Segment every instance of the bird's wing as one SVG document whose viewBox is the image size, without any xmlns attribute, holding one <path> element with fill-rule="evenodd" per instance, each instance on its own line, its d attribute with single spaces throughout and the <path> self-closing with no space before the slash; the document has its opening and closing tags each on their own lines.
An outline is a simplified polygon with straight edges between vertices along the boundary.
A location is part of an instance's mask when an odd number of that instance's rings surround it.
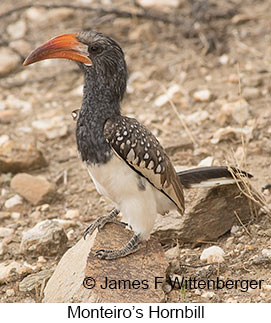
<svg viewBox="0 0 271 323">
<path fill-rule="evenodd" d="M 184 199 L 182 185 L 171 162 L 158 141 L 152 133 L 135 119 L 122 116 L 115 117 L 117 118 L 107 120 L 104 127 L 104 134 L 107 141 L 110 145 L 117 156 L 124 160 L 129 166 L 142 176 L 146 178 L 153 186 L 165 194 L 170 199 L 174 202 L 181 213 L 184 213 Z"/>
</svg>

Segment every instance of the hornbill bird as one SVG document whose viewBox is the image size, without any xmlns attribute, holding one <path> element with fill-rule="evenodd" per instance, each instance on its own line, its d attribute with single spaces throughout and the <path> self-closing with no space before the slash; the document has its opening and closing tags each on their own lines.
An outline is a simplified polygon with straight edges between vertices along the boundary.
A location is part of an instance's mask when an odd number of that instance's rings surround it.
<svg viewBox="0 0 271 323">
<path fill-rule="evenodd" d="M 33 51 L 25 60 L 24 65 L 28 65 L 42 60 L 54 58 L 65 58 L 77 62 L 84 74 L 84 84 L 82 105 L 77 117 L 76 137 L 79 154 L 86 166 L 90 176 L 95 185 L 98 192 L 111 200 L 115 207 L 109 215 L 101 216 L 86 229 L 84 236 L 93 232 L 96 228 L 100 229 L 108 222 L 117 222 L 116 216 L 121 212 L 123 221 L 133 229 L 134 234 L 130 241 L 120 250 L 105 249 L 96 250 L 96 256 L 102 259 L 114 259 L 125 256 L 134 252 L 138 249 L 142 241 L 149 239 L 157 214 L 164 214 L 170 210 L 175 209 L 184 214 L 184 202 L 183 187 L 188 188 L 196 186 L 212 186 L 236 182 L 233 174 L 251 177 L 248 173 L 233 168 L 230 172 L 227 167 L 208 167 L 192 169 L 177 173 L 165 151 L 152 133 L 135 119 L 122 115 L 120 105 L 126 91 L 127 69 L 124 54 L 118 43 L 109 37 L 95 31 L 83 31 L 75 34 L 66 34 L 53 38 Z"/>
</svg>

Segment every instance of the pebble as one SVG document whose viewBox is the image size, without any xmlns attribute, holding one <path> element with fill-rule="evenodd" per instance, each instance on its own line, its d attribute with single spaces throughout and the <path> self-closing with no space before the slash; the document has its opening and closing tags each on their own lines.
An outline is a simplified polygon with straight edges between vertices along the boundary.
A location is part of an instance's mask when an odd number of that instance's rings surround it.
<svg viewBox="0 0 271 323">
<path fill-rule="evenodd" d="M 210 101 L 210 100 L 212 96 L 211 92 L 207 89 L 203 90 L 197 91 L 193 94 L 193 98 L 197 101 L 202 102 L 206 102 Z"/>
<path fill-rule="evenodd" d="M 248 102 L 244 99 L 239 99 L 241 100 L 236 100 L 238 101 L 224 103 L 221 108 L 220 115 L 221 119 L 221 115 L 225 115 L 225 117 L 231 116 L 237 123 L 242 125 L 243 124 L 248 120 L 250 116 L 249 111 L 249 106 Z"/>
<path fill-rule="evenodd" d="M 230 232 L 231 232 L 231 234 L 235 235 L 237 232 L 241 230 L 241 227 L 237 225 L 233 225 Z"/>
<path fill-rule="evenodd" d="M 75 231 L 72 229 L 67 232 L 67 237 L 69 241 L 73 241 L 75 237 Z"/>
<path fill-rule="evenodd" d="M 3 255 L 5 251 L 5 246 L 7 245 L 3 242 L 5 241 L 0 241 L 0 255 Z"/>
<path fill-rule="evenodd" d="M 179 85 L 175 84 L 169 88 L 165 94 L 163 94 L 156 98 L 155 102 L 154 100 L 154 105 L 158 107 L 160 107 L 167 103 L 168 102 L 173 98 L 174 94 L 175 94 L 181 90 Z"/>
<path fill-rule="evenodd" d="M 8 110 L 8 109 L 6 110 L 0 110 L 0 123 L 11 123 L 15 116 L 17 115 L 16 111 L 12 110 Z"/>
<path fill-rule="evenodd" d="M 202 293 L 201 297 L 204 298 L 210 299 L 214 297 L 215 295 L 215 293 L 210 291 L 205 291 L 207 292 Z"/>
<path fill-rule="evenodd" d="M 66 124 L 65 124 L 62 116 L 56 116 L 54 117 L 40 120 L 36 120 L 32 122 L 32 127 L 40 131 L 45 133 L 46 137 L 49 139 L 53 139 L 65 136 L 68 132 L 68 128 Z"/>
<path fill-rule="evenodd" d="M 23 39 L 20 39 L 12 41 L 9 43 L 9 47 L 14 50 L 18 53 L 24 57 L 28 56 L 28 55 L 31 51 L 33 49 L 30 43 L 29 43 Z"/>
<path fill-rule="evenodd" d="M 12 40 L 16 40 L 17 39 L 22 38 L 25 36 L 27 29 L 27 28 L 26 24 L 24 20 L 17 20 L 16 22 L 9 24 L 7 28 L 7 32 Z"/>
<path fill-rule="evenodd" d="M 15 271 L 17 274 L 22 275 L 26 273 L 32 273 L 35 269 L 34 267 L 26 263 L 22 264 L 14 261 L 10 263 L 0 263 L 0 283 L 2 283 L 8 281 L 12 272 Z"/>
<path fill-rule="evenodd" d="M 46 283 L 53 273 L 53 270 L 49 269 L 45 269 L 37 273 L 31 274 L 24 278 L 19 284 L 19 290 L 23 292 L 29 292 L 35 289 L 37 285 L 40 286 L 45 282 Z"/>
<path fill-rule="evenodd" d="M 6 292 L 7 297 L 11 297 L 15 295 L 15 293 L 14 289 L 7 289 Z"/>
<path fill-rule="evenodd" d="M 49 202 L 55 198 L 56 193 L 56 189 L 55 185 L 47 181 L 44 177 L 38 176 L 34 176 L 24 173 L 19 173 L 13 177 L 10 184 L 12 189 L 17 193 L 24 197 L 28 201 L 34 205 L 37 205 L 45 202 Z"/>
<path fill-rule="evenodd" d="M 199 167 L 205 167 L 212 166 L 214 161 L 214 157 L 212 156 L 207 156 L 207 157 L 200 161 L 198 164 Z"/>
<path fill-rule="evenodd" d="M 16 194 L 17 195 L 15 195 L 4 202 L 6 203 L 4 204 L 7 209 L 12 208 L 18 205 L 22 204 L 22 200 L 21 196 L 20 196 Z"/>
<path fill-rule="evenodd" d="M 67 236 L 63 228 L 57 221 L 53 220 L 45 220 L 40 222 L 30 229 L 22 233 L 22 239 L 20 248 L 21 252 L 34 254 L 37 255 L 45 255 L 49 256 L 57 254 L 61 254 L 66 251 L 67 247 Z"/>
<path fill-rule="evenodd" d="M 182 1 L 183 0 L 138 0 L 138 3 L 143 7 L 148 8 L 153 7 L 157 7 L 161 9 L 166 7 L 177 8 L 181 5 Z"/>
<path fill-rule="evenodd" d="M 165 255 L 168 261 L 171 262 L 179 257 L 180 253 L 179 245 L 176 245 L 176 246 L 170 249 L 165 252 Z"/>
<path fill-rule="evenodd" d="M 0 221 L 1 221 L 10 217 L 11 216 L 10 212 L 0 211 Z"/>
<path fill-rule="evenodd" d="M 4 238 L 9 237 L 14 233 L 14 229 L 2 227 L 0 227 L 0 238 Z"/>
<path fill-rule="evenodd" d="M 225 54 L 223 54 L 223 55 L 219 57 L 219 62 L 223 65 L 224 65 L 228 64 L 229 60 L 229 56 Z"/>
<path fill-rule="evenodd" d="M 208 112 L 204 110 L 200 110 L 187 116 L 185 118 L 186 121 L 192 123 L 200 124 L 204 121 L 208 119 L 210 117 Z"/>
<path fill-rule="evenodd" d="M 64 216 L 65 219 L 77 219 L 79 218 L 79 214 L 80 214 L 78 209 L 70 209 L 72 210 L 67 210 L 67 211 Z"/>
<path fill-rule="evenodd" d="M 19 64 L 21 61 L 21 60 L 20 56 L 7 47 L 0 47 L 0 63 L 1 61 L 0 68 L 0 76 L 2 76 L 6 75 L 16 69 Z"/>
<path fill-rule="evenodd" d="M 12 212 L 11 217 L 13 220 L 18 220 L 20 218 L 21 214 L 18 212 Z"/>
<path fill-rule="evenodd" d="M 16 173 L 22 171 L 37 169 L 43 167 L 47 165 L 47 163 L 43 155 L 36 147 L 29 143 L 19 140 L 14 141 L 10 139 L 6 136 L 3 144 L 3 135 L 0 138 L 0 172 L 6 173 L 9 172 Z"/>
<path fill-rule="evenodd" d="M 259 97 L 261 94 L 260 90 L 258 88 L 254 87 L 245 87 L 242 91 L 242 96 L 247 100 L 255 99 Z"/>
<path fill-rule="evenodd" d="M 270 257 L 271 259 L 271 249 L 263 249 L 262 251 L 262 255 L 268 257 Z"/>
<path fill-rule="evenodd" d="M 200 260 L 203 262 L 212 263 L 210 262 L 215 262 L 220 263 L 224 261 L 224 257 L 225 253 L 224 253 L 223 249 L 217 246 L 213 246 L 206 249 L 204 249 L 200 257 Z"/>
</svg>

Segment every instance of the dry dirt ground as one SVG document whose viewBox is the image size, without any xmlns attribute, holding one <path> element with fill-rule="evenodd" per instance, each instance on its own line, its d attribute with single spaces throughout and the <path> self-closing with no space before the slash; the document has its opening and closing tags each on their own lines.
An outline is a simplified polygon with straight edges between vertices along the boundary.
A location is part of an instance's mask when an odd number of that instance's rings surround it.
<svg viewBox="0 0 271 323">
<path fill-rule="evenodd" d="M 252 184 L 259 190 L 271 181 L 271 81 L 271 26 L 270 22 L 271 4 L 269 0 L 256 1 L 248 0 L 214 1 L 181 1 L 178 9 L 164 8 L 152 10 L 155 15 L 166 17 L 172 21 L 163 21 L 150 18 L 149 11 L 144 11 L 129 1 L 86 1 L 73 1 L 73 5 L 85 5 L 109 10 L 113 9 L 136 13 L 144 13 L 145 17 L 129 16 L 114 13 L 101 15 L 99 11 L 51 9 L 26 9 L 1 18 L 0 29 L 0 46 L 9 46 L 12 36 L 7 32 L 8 26 L 20 20 L 25 23 L 26 29 L 21 36 L 25 52 L 34 48 L 55 35 L 91 28 L 110 35 L 120 43 L 126 55 L 130 76 L 127 93 L 122 106 L 123 113 L 135 117 L 153 131 L 164 147 L 173 147 L 169 152 L 174 165 L 196 166 L 200 161 L 209 156 L 213 157 L 213 163 L 217 165 L 231 164 L 241 166 L 253 174 Z M 15 194 L 10 187 L 11 174 L 1 174 L 0 183 L 1 187 L 0 208 L 4 211 L 21 213 L 18 218 L 9 217 L 1 221 L 1 226 L 16 229 L 0 260 L 7 263 L 13 261 L 35 265 L 38 257 L 21 254 L 19 250 L 22 233 L 44 219 L 63 218 L 68 209 L 79 209 L 79 215 L 67 246 L 73 246 L 80 238 L 85 227 L 98 216 L 106 214 L 111 208 L 97 193 L 77 155 L 74 130 L 75 124 L 70 114 L 74 110 L 80 108 L 82 76 L 74 63 L 62 60 L 51 60 L 25 68 L 20 63 L 15 70 L 0 79 L 0 99 L 2 103 L 15 98 L 32 104 L 30 109 L 18 110 L 8 121 L 0 122 L 0 135 L 6 135 L 15 140 L 34 140 L 48 162 L 48 167 L 28 172 L 33 175 L 42 175 L 57 185 L 58 199 L 42 209 L 25 201 L 11 210 L 5 210 L 4 202 Z M 203 249 L 216 243 L 226 252 L 225 261 L 219 266 L 182 269 L 181 275 L 197 277 L 220 277 L 231 279 L 263 279 L 265 285 L 271 285 L 270 269 L 271 261 L 262 257 L 262 249 L 270 249 L 271 229 L 270 216 L 260 212 L 258 218 L 247 226 L 247 231 L 242 228 L 223 236 L 217 241 L 194 247 L 190 245 L 182 246 L 178 262 L 195 265 L 201 264 L 199 258 Z M 169 302 L 271 302 L 271 291 L 268 287 L 261 290 L 222 290 L 206 295 L 206 291 L 174 290 L 166 296 Z M 34 302 L 39 300 L 37 293 L 19 292 L 18 285 L 25 275 L 14 274 L 0 286 L 0 302 Z M 33 121 L 51 118 L 60 115 L 62 121 L 53 126 L 58 129 L 68 128 L 51 140 L 40 130 L 33 126 Z M 0 14 L 29 2 L 3 0 L 0 6 Z M 46 257 L 42 269 L 54 269 L 62 255 Z M 209 90 L 208 97 L 201 101 L 193 94 L 200 90 Z M 236 113 L 226 104 L 239 101 L 241 107 Z M 171 88 L 171 92 L 169 101 L 161 96 Z M 270 195 L 267 189 L 265 195 L 270 204 Z M 20 54 L 21 63 L 27 53 Z M 48 4 L 47 0 L 38 3 Z M 261 260 L 254 263 L 255 257 Z M 187 124 L 185 130 L 182 120 Z M 219 135 L 222 128 L 227 129 Z M 231 132 L 227 127 L 235 128 Z M 61 0 L 57 4 L 66 3 Z"/>
</svg>

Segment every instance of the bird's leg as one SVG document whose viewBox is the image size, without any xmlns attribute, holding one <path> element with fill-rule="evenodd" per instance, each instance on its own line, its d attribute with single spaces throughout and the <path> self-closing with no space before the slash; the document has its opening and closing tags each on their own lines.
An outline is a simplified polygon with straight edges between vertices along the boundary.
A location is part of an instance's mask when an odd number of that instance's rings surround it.
<svg viewBox="0 0 271 323">
<path fill-rule="evenodd" d="M 83 237 L 84 235 L 84 239 L 86 239 L 86 237 L 89 233 L 91 235 L 94 231 L 97 227 L 99 231 L 101 229 L 102 229 L 106 223 L 110 223 L 108 222 L 119 224 L 125 226 L 127 225 L 123 223 L 118 220 L 117 220 L 116 216 L 118 215 L 120 211 L 115 208 L 109 214 L 105 216 L 101 216 L 91 223 L 84 232 Z"/>
<path fill-rule="evenodd" d="M 134 234 L 130 241 L 121 249 L 114 250 L 110 249 L 100 249 L 96 251 L 95 256 L 96 256 L 101 259 L 107 259 L 107 260 L 120 258 L 128 255 L 137 251 L 142 241 L 139 234 Z"/>
</svg>

